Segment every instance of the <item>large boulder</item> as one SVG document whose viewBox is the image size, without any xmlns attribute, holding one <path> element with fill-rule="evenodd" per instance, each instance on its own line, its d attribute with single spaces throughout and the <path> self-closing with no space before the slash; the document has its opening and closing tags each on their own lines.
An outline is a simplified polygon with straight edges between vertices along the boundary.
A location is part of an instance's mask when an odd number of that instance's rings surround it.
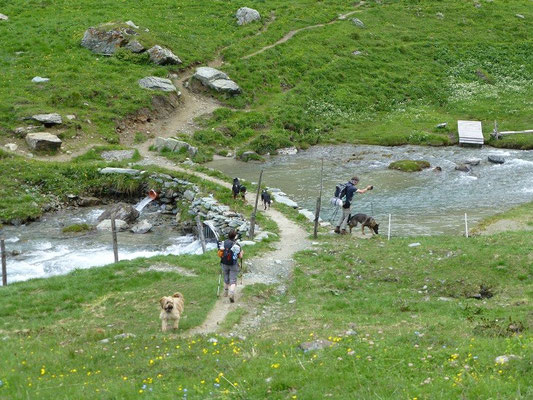
<svg viewBox="0 0 533 400">
<path fill-rule="evenodd" d="M 198 148 L 191 145 L 183 141 L 178 140 L 173 138 L 167 138 L 157 137 L 154 146 L 158 152 L 166 149 L 172 152 L 179 152 L 182 148 L 186 148 L 189 154 L 193 157 L 198 152 Z"/>
<path fill-rule="evenodd" d="M 111 206 L 101 214 L 98 218 L 98 222 L 108 219 L 122 220 L 131 223 L 135 221 L 139 217 L 139 212 L 134 207 L 129 204 L 120 202 Z"/>
<path fill-rule="evenodd" d="M 243 7 L 238 9 L 236 13 L 237 23 L 239 25 L 243 25 L 247 24 L 256 20 L 260 20 L 260 14 L 257 10 L 250 8 L 247 7 Z"/>
<path fill-rule="evenodd" d="M 84 35 L 81 42 L 81 45 L 86 48 L 97 54 L 108 55 L 113 55 L 119 47 L 124 47 L 129 41 L 129 37 L 136 34 L 136 32 L 129 28 L 128 29 L 122 28 L 116 28 L 108 30 L 91 27 L 85 31 Z"/>
<path fill-rule="evenodd" d="M 47 132 L 38 132 L 36 133 L 28 133 L 25 138 L 28 145 L 32 150 L 37 151 L 41 151 L 56 150 L 61 147 L 62 141 L 55 135 L 51 134 Z"/>
<path fill-rule="evenodd" d="M 49 114 L 40 114 L 32 115 L 32 119 L 41 123 L 48 127 L 50 126 L 62 124 L 62 118 L 60 114 L 56 113 L 51 113 Z"/>
<path fill-rule="evenodd" d="M 213 68 L 209 67 L 200 67 L 196 69 L 193 78 L 198 80 L 205 86 L 218 91 L 227 93 L 232 94 L 237 94 L 241 93 L 240 87 L 233 81 L 229 79 L 228 75 L 223 72 Z"/>
<path fill-rule="evenodd" d="M 140 87 L 147 89 L 154 90 L 159 90 L 167 92 L 177 91 L 176 87 L 173 85 L 172 81 L 168 79 L 150 76 L 143 78 L 138 81 Z"/>
<path fill-rule="evenodd" d="M 148 50 L 150 56 L 150 60 L 154 63 L 158 65 L 176 64 L 180 64 L 183 62 L 168 49 L 162 47 L 157 44 Z"/>
</svg>

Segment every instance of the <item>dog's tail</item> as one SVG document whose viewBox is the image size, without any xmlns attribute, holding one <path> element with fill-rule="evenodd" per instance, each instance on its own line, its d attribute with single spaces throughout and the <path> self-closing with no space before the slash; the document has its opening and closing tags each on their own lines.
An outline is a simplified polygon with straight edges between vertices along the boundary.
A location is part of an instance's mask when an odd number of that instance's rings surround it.
<svg viewBox="0 0 533 400">
<path fill-rule="evenodd" d="M 174 293 L 172 297 L 177 298 L 179 298 L 184 299 L 183 295 L 179 292 L 175 292 L 177 293 Z"/>
</svg>

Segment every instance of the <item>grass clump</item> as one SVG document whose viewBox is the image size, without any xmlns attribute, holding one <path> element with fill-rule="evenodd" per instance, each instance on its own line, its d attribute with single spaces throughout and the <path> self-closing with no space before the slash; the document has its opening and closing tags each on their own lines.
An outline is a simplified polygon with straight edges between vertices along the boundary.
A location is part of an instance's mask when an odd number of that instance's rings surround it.
<svg viewBox="0 0 533 400">
<path fill-rule="evenodd" d="M 95 228 L 91 225 L 84 223 L 80 223 L 76 224 L 73 224 L 66 227 L 62 228 L 62 232 L 65 233 L 78 233 L 90 231 L 94 229 Z"/>
<path fill-rule="evenodd" d="M 397 170 L 405 172 L 417 172 L 430 167 L 430 163 L 426 161 L 422 160 L 399 160 L 393 162 L 389 164 L 388 168 Z"/>
</svg>

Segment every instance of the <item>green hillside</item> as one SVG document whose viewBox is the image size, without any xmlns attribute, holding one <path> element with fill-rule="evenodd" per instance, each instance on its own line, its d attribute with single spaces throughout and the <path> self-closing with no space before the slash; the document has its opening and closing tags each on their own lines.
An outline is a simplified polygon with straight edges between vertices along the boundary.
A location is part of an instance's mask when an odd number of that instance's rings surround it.
<svg viewBox="0 0 533 400">
<path fill-rule="evenodd" d="M 243 88 L 243 94 L 232 98 L 218 97 L 232 109 L 254 111 L 253 118 L 240 111 L 220 110 L 195 137 L 195 142 L 215 150 L 234 146 L 264 152 L 293 143 L 303 147 L 320 142 L 395 144 L 409 143 L 438 145 L 454 143 L 457 118 L 483 120 L 487 138 L 496 119 L 501 130 L 531 129 L 533 110 L 533 37 L 530 27 L 533 16 L 533 4 L 527 0 L 511 1 L 367 1 L 363 3 L 348 3 L 336 0 L 258 1 L 182 1 L 156 0 L 122 1 L 22 0 L 15 2 L 2 0 L 0 10 L 10 20 L 0 22 L 0 67 L 2 71 L 0 90 L 0 125 L 2 142 L 8 142 L 14 128 L 28 124 L 20 119 L 36 113 L 53 112 L 76 115 L 76 120 L 66 122 L 59 135 L 68 143 L 71 138 L 120 142 L 114 127 L 119 119 L 149 104 L 152 93 L 137 86 L 138 79 L 152 75 L 165 77 L 172 71 L 182 76 L 192 73 L 188 68 L 220 57 L 225 61 L 221 68 Z M 112 57 L 98 56 L 79 45 L 86 28 L 109 22 L 123 22 L 130 20 L 149 32 L 143 34 L 148 42 L 168 47 L 184 61 L 181 66 L 153 66 L 145 56 L 121 52 Z M 262 15 L 261 21 L 242 26 L 236 25 L 235 10 L 244 5 L 257 9 Z M 494 144 L 499 146 L 533 148 L 533 136 L 517 135 Z M 299 32 L 288 41 L 249 58 L 243 58 L 279 40 L 290 31 L 328 22 L 333 23 Z M 49 77 L 50 81 L 39 85 L 30 81 L 35 76 Z M 448 128 L 438 131 L 436 124 L 448 121 Z M 352 23 L 353 16 L 364 22 L 364 28 Z M 356 11 L 340 21 L 338 15 Z"/>
</svg>

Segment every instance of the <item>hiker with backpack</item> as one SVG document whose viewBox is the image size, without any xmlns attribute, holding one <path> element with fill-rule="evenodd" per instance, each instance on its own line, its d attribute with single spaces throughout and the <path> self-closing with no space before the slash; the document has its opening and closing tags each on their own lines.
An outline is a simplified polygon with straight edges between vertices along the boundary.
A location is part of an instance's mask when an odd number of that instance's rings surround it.
<svg viewBox="0 0 533 400">
<path fill-rule="evenodd" d="M 239 267 L 238 260 L 243 257 L 243 251 L 240 245 L 236 242 L 237 232 L 233 228 L 228 234 L 228 238 L 222 243 L 219 246 L 218 254 L 221 259 L 221 270 L 224 281 L 224 297 L 228 297 L 232 304 L 235 300 L 235 290 L 237 282 L 237 278 L 239 273 Z"/>
<path fill-rule="evenodd" d="M 355 186 L 359 183 L 359 177 L 355 176 L 345 184 L 341 184 L 337 185 L 332 203 L 337 206 L 342 206 L 342 214 L 335 228 L 334 232 L 338 234 L 347 234 L 346 228 L 351 212 L 351 203 L 355 193 L 365 193 L 374 187 L 370 185 L 363 189 L 359 189 Z M 341 199 L 345 198 L 344 201 Z"/>
</svg>

